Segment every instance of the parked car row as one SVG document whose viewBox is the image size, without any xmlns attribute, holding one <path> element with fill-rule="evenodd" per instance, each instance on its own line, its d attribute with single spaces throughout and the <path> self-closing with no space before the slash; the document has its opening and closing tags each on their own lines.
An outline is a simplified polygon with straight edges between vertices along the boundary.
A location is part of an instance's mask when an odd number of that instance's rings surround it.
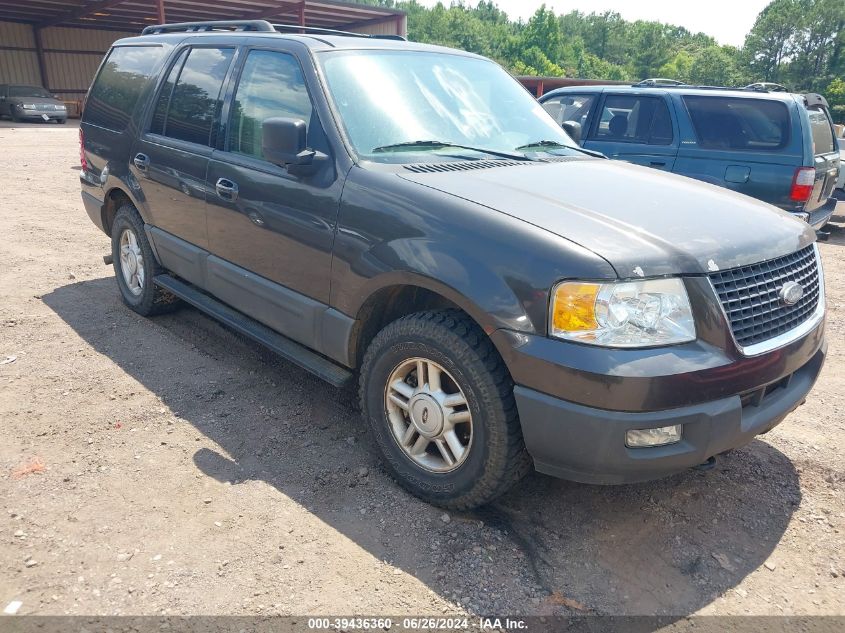
<svg viewBox="0 0 845 633">
<path fill-rule="evenodd" d="M 543 95 L 540 100 L 546 110 L 585 148 L 601 152 L 610 158 L 623 160 L 683 175 L 739 192 L 770 203 L 803 219 L 816 229 L 821 228 L 831 216 L 837 203 L 832 194 L 840 174 L 840 158 L 827 103 L 820 95 L 796 95 L 779 90 L 768 92 L 762 85 L 736 90 L 695 87 L 678 83 L 669 84 L 664 80 L 629 86 L 586 86 L 561 88 Z"/>
<path fill-rule="evenodd" d="M 461 510 L 492 501 L 533 468 L 576 481 L 611 484 L 656 478 L 707 462 L 773 428 L 805 399 L 821 370 L 826 354 L 823 271 L 812 228 L 794 215 L 805 212 L 816 225 L 825 218 L 832 165 L 816 106 L 793 97 L 643 89 L 550 94 L 543 108 L 497 64 L 471 53 L 385 38 L 273 25 L 261 20 L 160 25 L 113 44 L 90 89 L 80 129 L 82 200 L 90 218 L 110 239 L 117 286 L 126 306 L 146 316 L 188 303 L 338 386 L 357 379 L 361 408 L 387 466 L 400 484 L 430 503 Z M 699 181 L 604 158 L 603 153 L 672 171 L 699 173 Z M 745 183 L 793 214 L 733 191 Z M 580 147 L 560 127 L 572 120 L 584 131 Z M 777 184 L 782 171 L 808 192 Z M 718 169 L 706 166 L 702 153 L 719 158 Z"/>
</svg>

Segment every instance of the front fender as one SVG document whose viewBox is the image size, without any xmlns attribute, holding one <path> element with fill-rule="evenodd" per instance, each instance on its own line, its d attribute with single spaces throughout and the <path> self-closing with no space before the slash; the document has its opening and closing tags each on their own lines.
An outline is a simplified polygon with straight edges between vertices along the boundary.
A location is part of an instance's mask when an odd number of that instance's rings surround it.
<svg viewBox="0 0 845 633">
<path fill-rule="evenodd" d="M 346 183 L 341 202 L 333 257 L 331 301 L 333 307 L 353 317 L 374 293 L 389 286 L 414 285 L 436 292 L 465 310 L 488 332 L 502 328 L 529 333 L 546 332 L 549 288 L 563 278 L 612 279 L 617 276 L 610 264 L 590 251 L 542 228 L 460 198 L 402 179 L 396 174 L 353 168 Z"/>
</svg>

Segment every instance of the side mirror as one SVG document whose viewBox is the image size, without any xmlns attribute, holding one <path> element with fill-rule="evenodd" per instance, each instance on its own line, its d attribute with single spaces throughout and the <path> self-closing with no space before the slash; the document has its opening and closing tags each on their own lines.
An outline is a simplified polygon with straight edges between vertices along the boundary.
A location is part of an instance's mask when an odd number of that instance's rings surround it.
<svg viewBox="0 0 845 633">
<path fill-rule="evenodd" d="M 282 166 L 297 162 L 300 154 L 306 149 L 306 124 L 302 119 L 276 118 L 265 119 L 262 124 L 262 149 L 264 157 L 269 161 Z"/>
<path fill-rule="evenodd" d="M 273 163 L 286 168 L 293 175 L 310 175 L 317 171 L 321 163 L 328 157 L 324 154 L 306 147 L 306 137 L 307 127 L 305 121 L 291 118 L 273 117 L 262 121 L 262 150 L 264 158 Z"/>
<path fill-rule="evenodd" d="M 582 134 L 582 128 L 581 124 L 575 121 L 569 120 L 562 123 L 562 127 L 564 130 L 575 142 L 580 143 Z"/>
</svg>

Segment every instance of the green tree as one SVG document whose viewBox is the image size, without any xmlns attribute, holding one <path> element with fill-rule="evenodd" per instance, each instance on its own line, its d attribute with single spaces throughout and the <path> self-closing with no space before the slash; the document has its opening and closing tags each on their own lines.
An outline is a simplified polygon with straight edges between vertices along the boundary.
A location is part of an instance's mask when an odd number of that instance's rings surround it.
<svg viewBox="0 0 845 633">
<path fill-rule="evenodd" d="M 695 83 L 737 85 L 763 80 L 782 82 L 792 89 L 821 91 L 836 78 L 845 76 L 845 0 L 773 0 L 761 11 L 741 50 L 720 45 L 714 38 L 704 33 L 694 33 L 683 27 L 650 21 L 627 22 L 616 12 L 589 13 L 573 11 L 558 16 L 544 4 L 526 22 L 509 20 L 494 0 L 444 0 L 429 8 L 414 0 L 358 0 L 366 4 L 398 8 L 407 12 L 409 39 L 460 48 L 491 57 L 515 73 L 563 74 L 588 78 L 629 80 L 660 76 Z"/>
<path fill-rule="evenodd" d="M 659 77 L 674 79 L 689 83 L 691 80 L 691 69 L 695 60 L 693 56 L 689 51 L 683 49 L 678 51 L 670 61 L 659 68 L 658 73 Z"/>
<path fill-rule="evenodd" d="M 529 20 L 526 27 L 521 35 L 521 44 L 527 52 L 534 48 L 539 49 L 549 60 L 560 60 L 562 50 L 562 35 L 555 13 L 542 4 Z"/>
</svg>

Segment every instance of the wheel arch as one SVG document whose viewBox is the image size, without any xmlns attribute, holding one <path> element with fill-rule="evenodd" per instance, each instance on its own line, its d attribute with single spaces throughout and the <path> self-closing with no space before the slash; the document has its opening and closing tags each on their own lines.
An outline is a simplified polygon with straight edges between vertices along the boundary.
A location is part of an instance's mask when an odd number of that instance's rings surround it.
<svg viewBox="0 0 845 633">
<path fill-rule="evenodd" d="M 135 205 L 130 196 L 124 190 L 119 187 L 113 187 L 105 195 L 101 211 L 102 215 L 102 225 L 105 232 L 110 235 L 113 223 L 118 210 L 126 203 Z"/>
<path fill-rule="evenodd" d="M 358 368 L 369 344 L 378 332 L 390 323 L 409 314 L 428 310 L 447 309 L 457 309 L 465 314 L 488 336 L 497 328 L 497 324 L 482 308 L 451 287 L 432 279 L 405 273 L 400 275 L 389 275 L 367 293 L 362 293 L 365 298 L 355 312 L 355 322 L 351 332 L 349 343 L 349 358 Z"/>
</svg>

